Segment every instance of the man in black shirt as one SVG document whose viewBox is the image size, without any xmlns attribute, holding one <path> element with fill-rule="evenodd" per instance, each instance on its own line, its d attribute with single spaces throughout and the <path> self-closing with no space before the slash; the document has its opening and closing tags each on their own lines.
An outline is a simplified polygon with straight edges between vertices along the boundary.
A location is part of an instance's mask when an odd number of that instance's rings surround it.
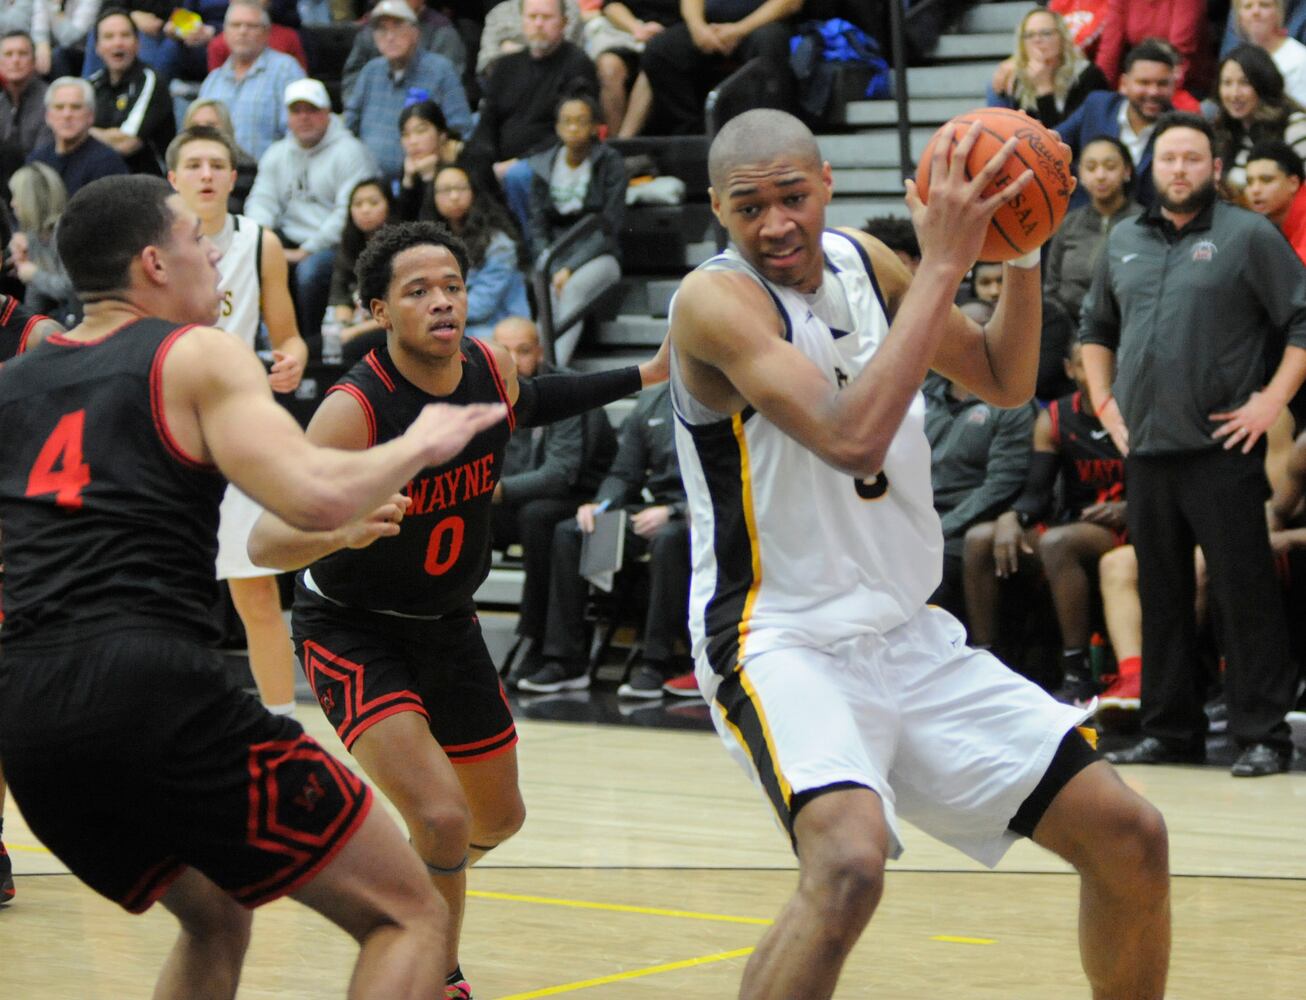
<svg viewBox="0 0 1306 1000">
<path fill-rule="evenodd" d="M 209 326 L 219 309 L 217 254 L 196 217 L 162 179 L 134 176 L 95 181 L 70 201 L 60 223 L 57 249 L 85 305 L 85 321 L 0 368 L 0 512 L 6 536 L 5 644 L 0 664 L 0 752 L 11 788 L 33 833 L 88 885 L 133 913 L 162 901 L 183 926 L 155 997 L 234 996 L 251 928 L 251 907 L 291 894 L 356 936 L 362 950 L 351 988 L 355 996 L 429 1000 L 443 979 L 443 939 L 449 917 L 399 831 L 362 783 L 288 718 L 273 716 L 232 681 L 213 651 L 216 533 L 225 472 L 259 502 L 304 528 L 341 529 L 355 541 L 393 529 L 394 506 L 383 501 L 417 469 L 442 460 L 504 417 L 503 407 L 431 408 L 397 441 L 361 454 L 309 445 L 290 414 L 274 402 L 261 363 L 229 333 Z"/>
<path fill-rule="evenodd" d="M 125 159 L 132 172 L 164 176 L 163 155 L 176 130 L 168 85 L 155 71 L 140 61 L 138 30 L 127 12 L 119 8 L 110 8 L 99 15 L 95 26 L 96 51 L 105 65 L 88 79 L 95 91 L 95 122 L 90 135 L 117 151 Z"/>
</svg>

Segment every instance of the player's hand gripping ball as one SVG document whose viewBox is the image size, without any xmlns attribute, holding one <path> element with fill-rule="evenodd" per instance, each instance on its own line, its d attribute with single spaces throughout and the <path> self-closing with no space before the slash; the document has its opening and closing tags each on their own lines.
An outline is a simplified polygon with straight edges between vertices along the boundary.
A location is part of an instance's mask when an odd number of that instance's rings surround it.
<svg viewBox="0 0 1306 1000">
<path fill-rule="evenodd" d="M 972 123 L 979 120 L 981 129 L 967 162 L 967 177 L 977 175 L 1012 135 L 1019 139 L 1014 151 L 982 195 L 987 198 L 1028 170 L 1034 171 L 1032 181 L 1015 198 L 998 207 L 990 224 L 979 260 L 1004 262 L 1022 256 L 1047 241 L 1061 224 L 1074 184 L 1069 157 L 1056 135 L 1030 116 L 1015 110 L 999 108 L 981 108 L 956 116 L 930 139 L 922 155 L 915 180 L 921 200 L 928 203 L 930 162 L 935 144 L 944 128 L 953 125 L 952 148 L 965 136 Z"/>
</svg>

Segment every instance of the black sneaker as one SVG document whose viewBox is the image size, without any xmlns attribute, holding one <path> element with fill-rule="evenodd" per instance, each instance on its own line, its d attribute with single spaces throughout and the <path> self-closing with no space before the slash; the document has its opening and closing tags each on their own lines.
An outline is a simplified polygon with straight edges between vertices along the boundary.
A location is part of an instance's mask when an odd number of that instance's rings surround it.
<svg viewBox="0 0 1306 1000">
<path fill-rule="evenodd" d="M 1052 692 L 1052 697 L 1062 703 L 1082 708 L 1088 706 L 1101 690 L 1101 685 L 1090 677 L 1067 676 L 1062 684 L 1056 691 Z"/>
<path fill-rule="evenodd" d="M 617 693 L 619 697 L 645 699 L 649 700 L 662 698 L 664 694 L 663 686 L 664 678 L 661 672 L 649 665 L 640 665 L 635 667 L 630 676 L 629 680 L 620 686 Z"/>
<path fill-rule="evenodd" d="M 517 688 L 522 680 L 533 676 L 541 671 L 545 664 L 538 644 L 529 639 L 522 639 L 520 648 L 514 647 L 512 658 L 505 681 L 506 686 L 510 688 Z"/>
<path fill-rule="evenodd" d="M 12 862 L 2 841 L 0 841 L 0 905 L 10 902 L 15 897 L 15 884 L 13 879 Z"/>
<path fill-rule="evenodd" d="M 590 678 L 586 665 L 581 663 L 571 667 L 557 660 L 546 662 L 540 670 L 528 677 L 523 678 L 516 684 L 519 690 L 538 693 L 552 693 L 563 691 L 587 689 L 590 685 Z"/>
</svg>

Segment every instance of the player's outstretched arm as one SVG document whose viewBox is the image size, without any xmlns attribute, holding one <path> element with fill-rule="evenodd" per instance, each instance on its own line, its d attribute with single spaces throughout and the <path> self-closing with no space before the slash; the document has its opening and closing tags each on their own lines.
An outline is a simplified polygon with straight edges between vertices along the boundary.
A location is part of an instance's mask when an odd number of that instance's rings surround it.
<svg viewBox="0 0 1306 1000">
<path fill-rule="evenodd" d="M 426 407 L 404 435 L 377 448 L 354 452 L 320 447 L 310 442 L 287 412 L 273 401 L 261 363 L 239 342 L 221 330 L 200 327 L 181 337 L 169 352 L 163 365 L 164 412 L 171 434 L 181 449 L 199 461 L 215 463 L 237 486 L 288 523 L 307 530 L 332 530 L 383 504 L 419 469 L 444 462 L 459 452 L 475 434 L 504 418 L 506 411 L 502 404 L 453 407 L 439 404 Z"/>
</svg>

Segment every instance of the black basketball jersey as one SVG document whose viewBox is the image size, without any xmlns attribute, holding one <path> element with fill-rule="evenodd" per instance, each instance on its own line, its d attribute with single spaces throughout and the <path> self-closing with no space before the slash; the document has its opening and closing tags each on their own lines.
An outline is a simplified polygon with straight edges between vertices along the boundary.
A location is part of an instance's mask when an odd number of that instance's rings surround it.
<svg viewBox="0 0 1306 1000">
<path fill-rule="evenodd" d="M 24 351 L 33 328 L 41 321 L 50 318 L 25 308 L 14 296 L 0 295 L 0 346 L 0 362 L 7 361 Z"/>
<path fill-rule="evenodd" d="M 489 571 L 491 556 L 491 499 L 501 474 L 503 457 L 514 422 L 511 407 L 508 419 L 475 436 L 457 457 L 443 465 L 422 470 L 403 489 L 413 501 L 397 536 L 379 539 L 364 549 L 344 549 L 327 556 L 310 566 L 312 585 L 326 598 L 352 607 L 420 616 L 438 616 L 467 606 Z M 475 338 L 463 338 L 463 377 L 452 394 L 436 398 L 410 383 L 398 371 L 384 346 L 367 354 L 328 392 L 347 392 L 360 404 L 368 421 L 369 445 L 386 442 L 404 433 L 427 403 L 438 402 L 459 404 L 507 402 L 506 389 L 490 349 Z"/>
<path fill-rule="evenodd" d="M 29 640 L 45 642 L 82 638 L 108 626 L 137 625 L 168 629 L 206 642 L 217 638 L 214 611 L 217 595 L 214 567 L 219 504 L 227 483 L 214 466 L 200 463 L 182 451 L 169 432 L 163 412 L 161 370 L 167 351 L 190 328 L 151 319 L 134 322 L 95 342 L 77 343 L 57 334 L 0 368 L 0 525 L 3 529 L 5 570 L 3 642 L 7 646 Z"/>
<path fill-rule="evenodd" d="M 1077 520 L 1084 509 L 1094 504 L 1124 499 L 1124 462 L 1109 434 L 1096 417 L 1088 411 L 1080 391 L 1049 403 L 1048 411 L 1052 426 L 1052 438 L 1058 448 L 1064 487 L 1063 520 Z"/>
</svg>

